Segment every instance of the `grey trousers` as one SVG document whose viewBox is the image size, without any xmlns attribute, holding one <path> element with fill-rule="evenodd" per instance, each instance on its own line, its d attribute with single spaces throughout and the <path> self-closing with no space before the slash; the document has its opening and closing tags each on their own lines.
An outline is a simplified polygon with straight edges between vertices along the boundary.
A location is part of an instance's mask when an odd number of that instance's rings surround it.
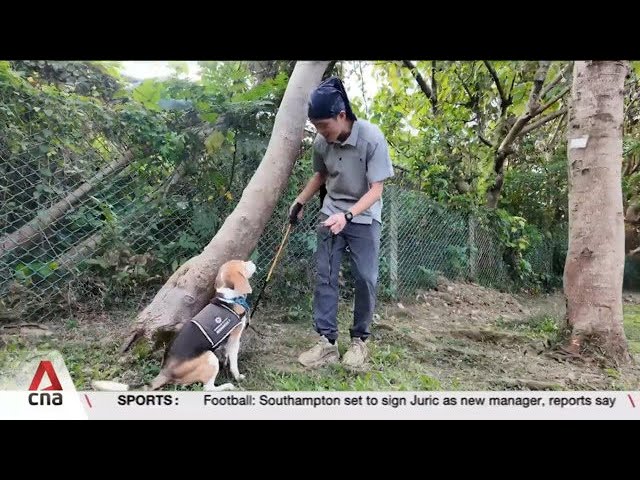
<svg viewBox="0 0 640 480">
<path fill-rule="evenodd" d="M 322 226 L 322 222 L 328 217 L 321 213 L 317 231 L 318 237 L 316 266 L 317 274 L 313 305 L 314 326 L 317 333 L 331 340 L 337 339 L 338 335 L 337 315 L 339 296 L 339 287 L 338 282 L 340 266 L 345 247 L 349 247 L 351 258 L 351 269 L 354 275 L 355 285 L 355 296 L 353 322 L 350 332 L 351 337 L 358 337 L 364 340 L 370 336 L 370 328 L 376 303 L 376 291 L 377 287 L 381 230 L 381 224 L 374 220 L 371 225 L 365 224 L 347 223 L 344 229 L 337 235 L 333 235 L 329 228 Z"/>
</svg>

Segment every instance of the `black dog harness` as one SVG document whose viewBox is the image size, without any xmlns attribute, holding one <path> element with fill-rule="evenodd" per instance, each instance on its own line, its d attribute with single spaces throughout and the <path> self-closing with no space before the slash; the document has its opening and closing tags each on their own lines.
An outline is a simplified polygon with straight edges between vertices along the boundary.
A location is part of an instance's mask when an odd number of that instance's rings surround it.
<svg viewBox="0 0 640 480">
<path fill-rule="evenodd" d="M 229 304 L 237 303 L 242 304 L 234 299 L 227 301 L 217 298 L 206 306 L 191 320 L 205 337 L 210 344 L 212 352 L 216 348 L 239 326 L 246 317 L 246 311 L 241 317 L 234 311 Z"/>
</svg>

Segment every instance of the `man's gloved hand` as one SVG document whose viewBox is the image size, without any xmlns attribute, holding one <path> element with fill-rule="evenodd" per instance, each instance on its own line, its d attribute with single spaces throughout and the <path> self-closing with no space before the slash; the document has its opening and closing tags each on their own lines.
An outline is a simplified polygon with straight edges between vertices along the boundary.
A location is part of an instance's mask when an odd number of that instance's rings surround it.
<svg viewBox="0 0 640 480">
<path fill-rule="evenodd" d="M 294 202 L 289 211 L 289 219 L 291 224 L 296 225 L 303 215 L 303 209 L 304 205 L 298 202 Z"/>
</svg>

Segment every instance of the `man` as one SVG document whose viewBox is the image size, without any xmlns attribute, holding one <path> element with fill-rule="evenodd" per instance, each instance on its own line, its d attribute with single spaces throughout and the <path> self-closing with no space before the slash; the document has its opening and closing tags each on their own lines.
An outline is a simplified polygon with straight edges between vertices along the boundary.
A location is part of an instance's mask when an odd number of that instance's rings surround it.
<svg viewBox="0 0 640 480">
<path fill-rule="evenodd" d="M 320 337 L 316 345 L 299 356 L 298 361 L 309 368 L 339 361 L 337 312 L 339 299 L 338 280 L 343 250 L 348 246 L 351 254 L 351 263 L 355 281 L 355 298 L 353 324 L 350 330 L 351 343 L 342 360 L 345 366 L 353 368 L 363 367 L 368 357 L 368 349 L 365 342 L 369 336 L 376 300 L 380 243 L 383 181 L 394 175 L 386 140 L 379 128 L 365 120 L 358 120 L 353 112 L 342 82 L 334 77 L 323 81 L 310 96 L 308 111 L 309 119 L 319 132 L 314 143 L 313 158 L 314 174 L 289 210 L 292 221 L 301 218 L 303 207 L 322 186 L 326 184 L 326 194 L 322 205 L 318 229 L 317 274 L 313 305 L 314 328 Z"/>
</svg>

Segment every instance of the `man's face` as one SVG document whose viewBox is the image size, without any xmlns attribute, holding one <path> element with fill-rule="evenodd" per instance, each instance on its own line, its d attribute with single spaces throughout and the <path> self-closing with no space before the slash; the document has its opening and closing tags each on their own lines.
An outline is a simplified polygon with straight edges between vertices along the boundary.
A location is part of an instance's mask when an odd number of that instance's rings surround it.
<svg viewBox="0 0 640 480">
<path fill-rule="evenodd" d="M 328 143 L 336 142 L 341 135 L 348 130 L 348 124 L 345 111 L 341 111 L 335 118 L 316 120 L 312 121 L 312 123 L 316 128 L 319 134 L 323 136 Z M 346 140 L 345 138 L 340 141 Z"/>
</svg>

